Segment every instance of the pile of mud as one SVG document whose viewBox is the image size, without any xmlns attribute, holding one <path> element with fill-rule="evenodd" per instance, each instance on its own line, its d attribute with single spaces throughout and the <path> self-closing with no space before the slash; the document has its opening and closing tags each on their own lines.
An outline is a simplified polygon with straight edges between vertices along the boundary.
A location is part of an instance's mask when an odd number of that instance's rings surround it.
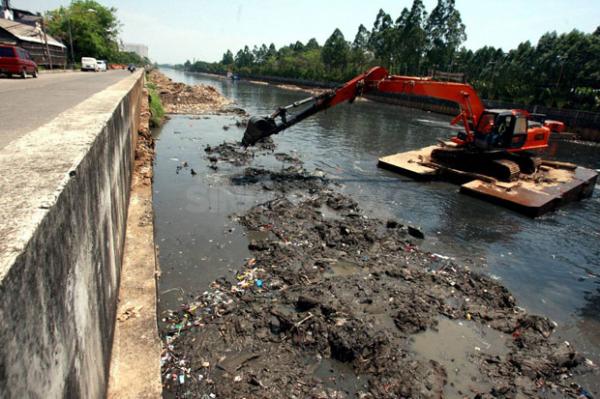
<svg viewBox="0 0 600 399">
<path fill-rule="evenodd" d="M 153 70 L 148 74 L 148 79 L 157 86 L 158 91 L 166 113 L 179 114 L 199 114 L 218 111 L 224 112 L 228 112 L 227 106 L 231 104 L 231 101 L 218 92 L 213 86 L 200 84 L 192 86 L 182 83 L 173 81 L 157 70 Z"/>
<path fill-rule="evenodd" d="M 204 149 L 213 168 L 216 166 L 219 161 L 225 162 L 237 166 L 241 166 L 249 164 L 254 158 L 257 153 L 272 152 L 274 151 L 276 147 L 271 137 L 260 140 L 255 146 L 248 148 L 242 146 L 241 142 L 225 142 L 216 146 L 206 146 Z"/>
<path fill-rule="evenodd" d="M 232 176 L 231 181 L 233 185 L 254 185 L 259 184 L 262 189 L 269 191 L 277 191 L 285 193 L 297 190 L 302 190 L 311 193 L 316 192 L 324 188 L 329 182 L 322 172 L 318 171 L 310 173 L 305 169 L 299 166 L 291 166 L 279 171 L 272 171 L 260 168 L 256 168 L 250 167 L 245 169 L 243 173 L 239 175 Z"/>
<path fill-rule="evenodd" d="M 254 255 L 236 273 L 234 279 L 220 278 L 194 300 L 163 316 L 165 348 L 162 360 L 163 381 L 166 391 L 176 397 L 245 398 L 338 398 L 463 397 L 492 398 L 535 397 L 547 395 L 576 396 L 582 392 L 571 380 L 573 373 L 584 369 L 585 358 L 567 343 L 553 339 L 554 324 L 545 318 L 528 314 L 517 306 L 513 297 L 503 286 L 444 257 L 420 250 L 414 238 L 414 230 L 396 221 L 368 218 L 351 198 L 332 191 L 323 180 L 323 185 L 309 191 L 297 202 L 285 197 L 286 186 L 279 186 L 280 196 L 233 217 L 253 238 L 248 246 Z M 447 358 L 434 351 L 419 351 L 425 334 L 438 334 L 435 341 L 443 347 L 457 347 L 459 338 L 449 333 L 453 329 L 464 329 L 462 336 L 477 337 L 467 341 L 459 358 Z M 259 181 L 267 174 L 270 181 L 277 181 L 277 173 L 248 168 L 241 178 Z M 304 174 L 297 169 L 288 173 Z"/>
</svg>

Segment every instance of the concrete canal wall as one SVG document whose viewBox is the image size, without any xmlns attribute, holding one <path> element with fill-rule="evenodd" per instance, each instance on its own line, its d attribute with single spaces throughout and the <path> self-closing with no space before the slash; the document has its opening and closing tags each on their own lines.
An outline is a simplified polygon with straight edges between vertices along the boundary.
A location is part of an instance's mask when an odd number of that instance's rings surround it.
<svg viewBox="0 0 600 399">
<path fill-rule="evenodd" d="M 3 347 L 0 353 L 0 397 L 5 398 L 103 398 L 106 393 L 123 252 L 131 176 L 143 85 L 143 78 L 141 70 L 88 99 L 40 128 L 13 142 L 0 151 L 0 320 L 0 341 Z"/>
</svg>

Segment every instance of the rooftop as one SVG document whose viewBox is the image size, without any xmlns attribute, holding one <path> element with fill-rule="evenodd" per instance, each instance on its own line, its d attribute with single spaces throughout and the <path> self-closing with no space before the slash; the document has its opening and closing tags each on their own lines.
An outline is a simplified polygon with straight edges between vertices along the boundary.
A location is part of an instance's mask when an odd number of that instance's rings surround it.
<svg viewBox="0 0 600 399">
<path fill-rule="evenodd" d="M 0 18 L 0 28 L 5 30 L 20 40 L 30 42 L 45 44 L 43 32 L 39 28 L 14 21 L 6 19 Z M 47 39 L 48 45 L 66 48 L 66 46 L 48 34 Z"/>
</svg>

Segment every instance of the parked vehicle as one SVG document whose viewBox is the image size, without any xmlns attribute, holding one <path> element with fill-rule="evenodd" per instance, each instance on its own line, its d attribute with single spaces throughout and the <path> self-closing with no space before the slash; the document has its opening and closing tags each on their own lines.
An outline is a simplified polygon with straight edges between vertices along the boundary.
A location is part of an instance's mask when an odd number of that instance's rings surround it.
<svg viewBox="0 0 600 399">
<path fill-rule="evenodd" d="M 31 58 L 30 54 L 25 50 L 17 46 L 1 44 L 0 47 L 0 74 L 5 74 L 9 76 L 14 75 L 18 75 L 24 78 L 28 77 L 30 75 L 37 79 L 38 73 L 38 68 L 36 63 Z"/>
<path fill-rule="evenodd" d="M 99 71 L 104 72 L 106 72 L 108 68 L 107 62 L 104 60 L 97 60 L 97 64 Z"/>
<path fill-rule="evenodd" d="M 82 57 L 81 62 L 81 71 L 91 71 L 98 72 L 99 70 L 98 64 L 96 59 L 91 57 Z"/>
</svg>

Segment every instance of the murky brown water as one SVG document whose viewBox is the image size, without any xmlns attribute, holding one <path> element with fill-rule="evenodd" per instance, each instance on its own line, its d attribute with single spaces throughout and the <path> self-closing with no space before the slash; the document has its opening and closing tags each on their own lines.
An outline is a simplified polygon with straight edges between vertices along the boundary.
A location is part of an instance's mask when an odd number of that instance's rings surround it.
<svg viewBox="0 0 600 399">
<path fill-rule="evenodd" d="M 501 357 L 509 353 L 507 345 L 508 337 L 496 330 L 468 321 L 456 321 L 445 318 L 440 318 L 435 330 L 431 329 L 415 336 L 413 348 L 418 355 L 426 361 L 432 360 L 442 365 L 447 372 L 447 382 L 444 393 L 448 397 L 472 397 L 478 392 L 491 390 L 493 385 L 490 381 L 480 378 L 481 373 L 478 369 L 478 363 L 473 359 L 480 354 L 484 354 Z"/>
<path fill-rule="evenodd" d="M 377 157 L 432 144 L 436 138 L 448 136 L 448 117 L 360 100 L 352 105 L 343 105 L 318 115 L 274 137 L 280 151 L 293 152 L 304 161 L 307 169 L 320 168 L 341 185 L 341 190 L 352 195 L 373 216 L 392 217 L 420 225 L 426 234 L 425 245 L 433 252 L 463 260 L 470 259 L 473 266 L 498 279 L 514 293 L 520 304 L 531 312 L 547 315 L 559 324 L 558 335 L 572 342 L 589 358 L 600 364 L 600 190 L 599 186 L 591 199 L 571 204 L 559 211 L 534 220 L 493 205 L 459 194 L 457 186 L 439 182 L 423 184 L 377 168 Z M 240 140 L 243 131 L 234 127 L 224 130 L 222 125 L 232 125 L 236 120 L 228 116 L 212 116 L 208 119 L 176 116 L 155 134 L 158 138 L 154 185 L 154 206 L 156 218 L 156 239 L 162 271 L 159 290 L 161 297 L 160 310 L 175 306 L 190 295 L 202 291 L 218 276 L 227 276 L 249 256 L 248 240 L 242 229 L 228 217 L 268 198 L 269 194 L 244 186 L 231 186 L 227 177 L 240 168 L 221 165 L 217 172 L 210 170 L 203 149 L 207 144 L 216 145 L 226 140 Z M 265 114 L 280 106 L 305 97 L 305 93 L 240 82 L 235 82 L 165 70 L 170 77 L 183 82 L 212 84 L 252 114 Z M 600 147 L 562 142 L 551 146 L 548 157 L 600 169 Z M 288 165 L 272 157 L 257 159 L 254 166 L 283 167 Z M 600 395 L 600 383 L 584 375 L 580 380 L 591 391 Z M 352 272 L 350 265 L 338 265 L 331 272 Z M 184 160 L 189 166 L 177 170 Z"/>
</svg>

